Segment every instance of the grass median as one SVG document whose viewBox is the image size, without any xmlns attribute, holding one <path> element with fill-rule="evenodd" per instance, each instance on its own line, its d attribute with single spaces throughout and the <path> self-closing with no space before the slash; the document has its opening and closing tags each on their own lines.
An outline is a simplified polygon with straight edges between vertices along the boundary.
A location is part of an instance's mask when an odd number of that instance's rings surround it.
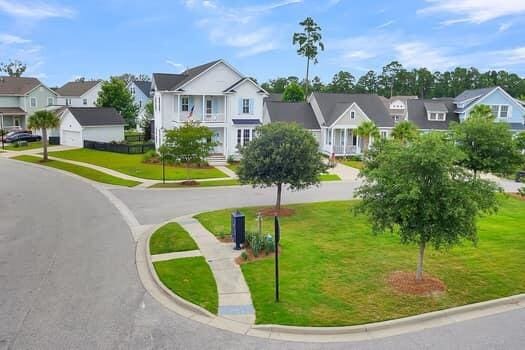
<svg viewBox="0 0 525 350">
<path fill-rule="evenodd" d="M 479 241 L 476 247 L 469 243 L 446 250 L 438 251 L 430 248 L 425 257 L 425 272 L 444 281 L 447 287 L 445 293 L 431 296 L 421 296 L 401 294 L 393 290 L 385 280 L 395 271 L 415 271 L 418 251 L 416 246 L 402 245 L 396 235 L 386 234 L 377 236 L 373 234 L 368 220 L 363 215 L 354 215 L 353 210 L 358 201 L 316 203 L 286 206 L 295 210 L 295 215 L 281 218 L 281 230 L 280 283 L 281 299 L 279 303 L 274 303 L 274 259 L 257 260 L 242 265 L 242 270 L 250 289 L 256 312 L 258 324 L 272 323 L 301 326 L 332 326 L 353 325 L 392 319 L 524 293 L 525 285 L 525 201 L 501 196 L 502 207 L 497 214 L 478 219 Z M 196 215 L 197 219 L 209 230 L 216 235 L 230 231 L 230 209 Z M 242 212 L 246 215 L 247 231 L 255 231 L 257 223 L 255 216 L 258 208 L 243 208 Z M 267 218 L 263 224 L 263 232 L 273 233 L 272 218 Z"/>
<path fill-rule="evenodd" d="M 157 230 L 150 238 L 150 254 L 152 255 L 170 253 L 175 252 L 197 250 L 198 246 L 186 230 L 177 223 L 168 223 Z"/>
<path fill-rule="evenodd" d="M 190 302 L 200 306 L 214 314 L 218 313 L 218 295 L 216 283 L 209 265 L 203 257 L 198 257 L 175 259 L 167 261 L 155 262 L 154 267 L 159 278 L 166 287 L 182 298 Z"/>
<path fill-rule="evenodd" d="M 96 165 L 140 178 L 158 180 L 162 179 L 162 165 L 142 162 L 143 158 L 143 154 L 124 154 L 86 149 L 76 149 L 72 150 L 53 152 L 50 155 L 57 158 L 66 159 Z M 181 166 L 165 166 L 165 176 L 166 180 L 184 180 L 188 178 L 194 179 L 215 178 L 228 177 L 218 169 L 212 167 L 208 168 L 190 168 L 189 170 Z"/>
<path fill-rule="evenodd" d="M 5 146 L 5 150 L 12 151 L 22 151 L 43 148 L 41 140 L 36 142 L 30 142 L 23 146 L 19 146 L 17 147 L 12 144 L 8 145 Z M 50 145 L 48 144 L 49 149 L 51 150 L 55 145 Z"/>
<path fill-rule="evenodd" d="M 42 158 L 33 156 L 22 155 L 11 158 L 17 160 L 42 165 L 66 171 L 97 182 L 114 185 L 129 187 L 139 186 L 140 182 L 128 180 L 112 176 L 96 170 L 89 168 L 72 164 L 54 160 L 50 160 L 46 162 L 41 162 Z"/>
</svg>

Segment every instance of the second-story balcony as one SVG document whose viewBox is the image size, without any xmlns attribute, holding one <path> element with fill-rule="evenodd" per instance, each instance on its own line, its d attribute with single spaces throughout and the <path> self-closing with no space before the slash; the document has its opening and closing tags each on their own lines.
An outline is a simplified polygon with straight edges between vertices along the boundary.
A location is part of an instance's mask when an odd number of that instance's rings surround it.
<svg viewBox="0 0 525 350">
<path fill-rule="evenodd" d="M 176 97 L 178 106 L 178 108 L 176 107 L 179 122 L 185 122 L 191 120 L 206 123 L 224 123 L 226 119 L 226 115 L 225 111 L 226 107 L 226 96 L 192 95 L 186 96 L 182 95 Z"/>
</svg>

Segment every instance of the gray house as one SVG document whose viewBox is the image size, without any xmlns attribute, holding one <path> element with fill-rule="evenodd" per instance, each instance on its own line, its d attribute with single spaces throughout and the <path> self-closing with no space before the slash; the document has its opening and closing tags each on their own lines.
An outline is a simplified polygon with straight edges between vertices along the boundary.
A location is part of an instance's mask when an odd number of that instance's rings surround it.
<svg viewBox="0 0 525 350">
<path fill-rule="evenodd" d="M 8 130 L 16 128 L 26 128 L 29 116 L 34 112 L 57 103 L 57 93 L 42 84 L 37 78 L 27 77 L 14 77 L 0 76 L 0 123 L 3 123 L 3 127 Z"/>
</svg>

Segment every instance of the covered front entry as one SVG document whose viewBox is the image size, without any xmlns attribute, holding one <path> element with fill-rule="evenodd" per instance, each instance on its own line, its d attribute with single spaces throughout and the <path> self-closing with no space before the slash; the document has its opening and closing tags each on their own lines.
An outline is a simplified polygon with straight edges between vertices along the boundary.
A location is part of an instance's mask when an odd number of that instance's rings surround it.
<svg viewBox="0 0 525 350">
<path fill-rule="evenodd" d="M 26 124 L 25 119 L 26 113 L 22 109 L 18 108 L 0 108 L 0 127 L 7 131 L 15 129 L 26 129 Z"/>
<path fill-rule="evenodd" d="M 325 142 L 324 149 L 325 153 L 330 154 L 334 153 L 337 156 L 341 156 L 354 155 L 361 154 L 361 148 L 362 138 L 356 134 L 355 129 L 349 128 L 334 128 L 332 129 L 326 129 L 325 134 Z"/>
<path fill-rule="evenodd" d="M 213 132 L 212 141 L 216 142 L 217 144 L 214 148 L 212 152 L 213 154 L 220 155 L 224 155 L 225 150 L 226 136 L 226 129 L 224 128 L 210 128 Z"/>
</svg>

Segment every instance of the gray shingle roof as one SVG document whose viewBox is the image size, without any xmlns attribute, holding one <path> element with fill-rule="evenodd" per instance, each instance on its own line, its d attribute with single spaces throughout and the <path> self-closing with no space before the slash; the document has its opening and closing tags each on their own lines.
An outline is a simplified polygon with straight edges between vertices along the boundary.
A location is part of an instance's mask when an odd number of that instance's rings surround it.
<svg viewBox="0 0 525 350">
<path fill-rule="evenodd" d="M 340 117 L 342 113 L 354 103 L 356 103 L 371 120 L 379 127 L 394 127 L 394 122 L 390 115 L 388 110 L 383 101 L 378 95 L 368 94 L 349 94 L 323 93 L 313 92 L 314 95 L 318 103 L 327 126 L 331 125 Z"/>
<path fill-rule="evenodd" d="M 37 78 L 27 77 L 18 77 L 0 76 L 0 95 L 13 95 L 22 96 L 26 94 L 41 84 L 41 83 Z"/>
<path fill-rule="evenodd" d="M 429 112 L 442 112 L 447 113 L 448 111 L 448 109 L 444 102 L 432 101 L 428 101 L 428 100 L 424 102 L 424 105 L 428 113 Z"/>
<path fill-rule="evenodd" d="M 316 130 L 321 129 L 315 115 L 309 103 L 303 102 L 294 103 L 290 102 L 283 102 L 267 101 L 266 104 L 271 122 L 295 122 L 307 129 Z"/>
<path fill-rule="evenodd" d="M 266 97 L 265 101 L 278 102 L 282 102 L 283 100 L 283 94 L 281 93 L 269 93 L 268 97 Z"/>
<path fill-rule="evenodd" d="M 64 96 L 79 97 L 81 96 L 98 84 L 101 81 L 99 80 L 95 81 L 86 81 L 80 82 L 82 81 L 69 82 L 64 85 L 56 90 L 56 91 L 60 96 Z"/>
<path fill-rule="evenodd" d="M 138 81 L 138 80 L 133 82 L 144 94 L 144 95 L 149 97 L 151 94 L 151 85 L 152 85 L 151 81 Z"/>
<path fill-rule="evenodd" d="M 0 107 L 0 114 L 2 114 L 6 116 L 9 115 L 26 115 L 26 112 L 20 108 L 18 107 Z"/>
<path fill-rule="evenodd" d="M 190 68 L 180 74 L 157 73 L 153 73 L 153 79 L 155 83 L 157 90 L 164 91 L 170 91 L 177 90 L 181 86 L 192 79 L 199 75 L 222 60 L 216 60 L 194 67 Z"/>
<path fill-rule="evenodd" d="M 68 109 L 78 122 L 82 126 L 96 126 L 119 125 L 125 125 L 125 122 L 122 116 L 118 113 L 116 109 L 111 107 L 68 107 Z"/>
<path fill-rule="evenodd" d="M 456 97 L 454 100 L 455 103 L 460 103 L 460 102 L 472 99 L 481 97 L 487 94 L 496 88 L 497 87 L 488 87 L 490 88 L 486 88 L 476 89 L 466 90 Z"/>
<path fill-rule="evenodd" d="M 446 100 L 441 98 L 438 103 L 441 104 L 446 108 L 447 115 L 446 116 L 446 121 L 429 121 L 427 111 L 425 104 L 432 104 L 437 102 L 434 100 L 408 100 L 407 107 L 408 121 L 413 122 L 419 129 L 432 130 L 447 130 L 451 122 L 459 122 L 459 117 L 454 113 L 455 107 L 453 99 Z"/>
</svg>

